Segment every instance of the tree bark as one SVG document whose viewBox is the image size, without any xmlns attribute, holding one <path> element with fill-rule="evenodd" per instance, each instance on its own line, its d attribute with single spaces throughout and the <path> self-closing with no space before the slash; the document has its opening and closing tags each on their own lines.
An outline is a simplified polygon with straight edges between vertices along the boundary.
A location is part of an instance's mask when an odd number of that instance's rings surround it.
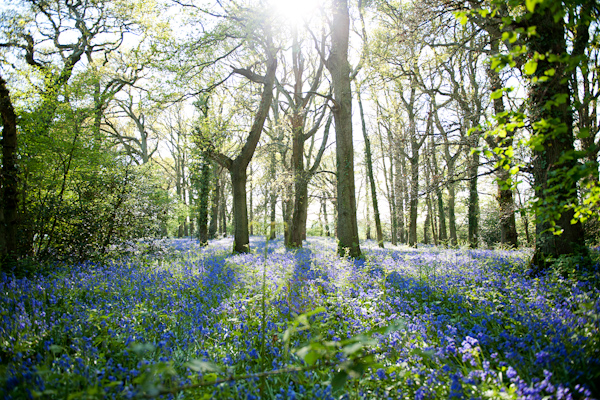
<svg viewBox="0 0 600 400">
<path fill-rule="evenodd" d="M 530 86 L 529 93 L 531 120 L 535 122 L 544 120 L 550 123 L 550 128 L 534 128 L 534 135 L 541 140 L 542 147 L 534 147 L 532 163 L 536 197 L 541 200 L 536 206 L 536 247 L 531 263 L 537 271 L 545 269 L 548 265 L 548 259 L 577 253 L 584 244 L 584 234 L 581 223 L 571 223 L 574 213 L 572 208 L 564 209 L 564 205 L 577 203 L 576 181 L 573 181 L 569 172 L 575 165 L 577 159 L 561 160 L 562 156 L 573 151 L 573 117 L 571 107 L 571 90 L 568 83 L 568 65 L 563 62 L 549 62 L 547 57 L 539 61 L 534 77 L 540 77 L 552 67 L 556 72 L 546 80 L 539 81 Z M 536 27 L 537 34 L 529 38 L 529 51 L 541 54 L 564 55 L 567 49 L 564 20 L 556 21 L 551 9 L 542 5 L 532 16 L 530 24 Z M 560 96 L 566 96 L 565 102 L 548 107 L 549 102 Z M 556 236 L 551 230 L 553 221 L 563 233 Z M 547 215 L 560 212 L 560 217 L 556 218 Z M 552 203 L 541 203 L 543 199 Z"/>
<path fill-rule="evenodd" d="M 500 216 L 499 224 L 501 236 L 501 243 L 511 246 L 518 247 L 518 236 L 516 228 L 515 209 L 515 205 L 513 191 L 506 183 L 511 177 L 509 172 L 503 168 L 499 168 L 496 174 L 498 181 L 497 185 L 498 201 Z M 514 133 L 512 130 L 507 130 L 507 135 L 504 139 L 488 136 L 486 139 L 489 145 L 493 148 L 500 145 L 512 145 Z M 501 89 L 503 85 L 499 73 L 488 65 L 487 72 L 490 83 L 492 92 Z M 493 107 L 496 115 L 501 115 L 505 110 L 503 97 L 493 99 Z M 490 34 L 491 53 L 495 54 L 499 52 L 499 44 L 497 35 Z"/>
<path fill-rule="evenodd" d="M 269 240 L 273 240 L 276 239 L 276 214 L 277 194 L 275 184 L 274 184 L 276 172 L 276 162 L 275 155 L 272 151 L 270 158 L 270 168 L 271 182 L 269 190 L 270 216 L 270 227 Z"/>
<path fill-rule="evenodd" d="M 210 223 L 208 231 L 208 239 L 215 239 L 217 235 L 218 225 L 219 210 L 220 196 L 220 181 L 219 177 L 220 173 L 217 168 L 213 165 L 213 187 L 211 203 L 211 216 Z"/>
<path fill-rule="evenodd" d="M 296 248 L 302 247 L 302 242 L 304 238 L 304 233 L 306 229 L 307 215 L 308 189 L 308 180 L 304 177 L 297 177 L 295 181 L 294 205 L 292 217 L 292 228 L 290 231 L 290 240 L 289 247 Z"/>
<path fill-rule="evenodd" d="M 389 183 L 386 179 L 386 187 L 388 191 L 390 199 L 390 207 L 391 241 L 392 245 L 397 245 L 398 241 L 398 199 L 396 195 L 397 180 L 398 180 L 397 174 L 394 174 L 394 169 L 395 167 L 397 172 L 397 158 L 395 155 L 396 153 L 393 149 L 390 158 Z M 387 128 L 388 138 L 388 144 L 392 146 L 391 130 Z M 383 149 L 383 142 L 380 137 L 382 145 Z M 385 171 L 385 164 L 384 169 Z"/>
<path fill-rule="evenodd" d="M 249 181 L 250 190 L 249 191 L 249 235 L 254 235 L 254 223 L 253 204 L 253 189 L 254 191 L 252 177 L 253 173 L 252 168 L 250 168 Z"/>
<path fill-rule="evenodd" d="M 208 215 L 210 188 L 210 165 L 208 161 L 204 159 L 200 173 L 198 208 L 198 238 L 201 245 L 207 245 L 209 237 L 208 222 Z"/>
<path fill-rule="evenodd" d="M 292 223 L 293 206 L 292 193 L 292 189 L 291 185 L 286 185 L 285 190 L 285 194 L 282 198 L 282 204 L 284 227 L 284 243 L 286 247 L 291 247 L 290 240 L 291 227 Z"/>
<path fill-rule="evenodd" d="M 246 185 L 247 181 L 246 169 L 239 167 L 230 169 L 230 175 L 232 184 L 233 202 L 234 236 L 234 240 L 233 251 L 236 253 L 246 253 L 250 251 L 249 244 L 249 235 Z"/>
<path fill-rule="evenodd" d="M 457 159 L 460 154 L 460 149 L 453 155 L 451 155 L 450 150 L 451 145 L 448 136 L 441 123 L 436 109 L 434 107 L 434 112 L 433 112 L 435 123 L 439 131 L 443 138 L 444 144 L 444 156 L 448 172 L 447 180 L 448 196 L 448 216 L 449 240 L 451 246 L 457 246 L 458 242 L 456 225 L 455 204 L 455 196 L 456 198 L 455 190 L 456 186 L 455 177 L 455 164 Z M 440 208 L 443 209 L 442 204 Z"/>
<path fill-rule="evenodd" d="M 326 201 L 326 197 L 325 199 L 326 193 L 322 192 L 321 206 L 324 220 L 325 228 L 325 236 L 329 237 L 331 235 L 330 230 L 328 219 Z"/>
<path fill-rule="evenodd" d="M 220 153 L 212 152 L 211 157 L 230 172 L 233 196 L 234 234 L 234 240 L 233 253 L 246 253 L 250 251 L 249 242 L 248 215 L 246 191 L 247 175 L 247 169 L 257 147 L 273 98 L 273 90 L 277 61 L 275 52 L 270 44 L 266 75 L 262 77 L 247 69 L 235 69 L 234 71 L 257 83 L 263 83 L 263 89 L 259 106 L 246 141 L 239 154 L 234 160 Z"/>
<path fill-rule="evenodd" d="M 411 175 L 410 183 L 411 182 L 409 206 L 409 233 L 408 242 L 409 246 L 417 247 L 417 228 L 418 206 L 419 175 L 419 149 L 416 142 L 416 133 L 412 135 L 411 142 L 411 155 L 410 159 Z"/>
<path fill-rule="evenodd" d="M 454 171 L 454 165 L 451 169 L 449 165 L 448 172 L 449 170 L 449 177 L 452 176 L 448 184 L 448 214 L 449 224 L 450 244 L 453 246 L 457 246 L 458 244 L 456 223 L 455 206 L 455 199 L 456 197 L 455 192 L 455 188 L 456 184 L 453 177 Z"/>
<path fill-rule="evenodd" d="M 292 158 L 291 162 L 294 180 L 294 201 L 289 240 L 286 245 L 293 248 L 302 247 L 302 241 L 306 239 L 306 227 L 308 211 L 308 185 L 319 163 L 327 141 L 327 136 L 324 136 L 319 154 L 312 167 L 304 166 L 304 149 L 305 143 L 309 138 L 313 138 L 321 123 L 324 112 L 315 123 L 314 127 L 305 133 L 306 113 L 306 108 L 314 96 L 320 84 L 324 66 L 321 61 L 314 75 L 308 93 L 304 96 L 303 87 L 304 82 L 303 75 L 305 71 L 304 58 L 302 54 L 302 47 L 298 40 L 297 28 L 294 28 L 293 33 L 292 55 L 293 65 L 293 74 L 295 78 L 293 94 L 283 91 L 293 109 L 290 118 L 292 133 Z"/>
<path fill-rule="evenodd" d="M 2 118 L 3 127 L 2 136 L 2 166 L 0 178 L 1 197 L 0 218 L 0 266 L 7 271 L 8 263 L 18 257 L 17 239 L 18 209 L 18 169 L 17 165 L 16 152 L 18 140 L 17 135 L 17 126 L 16 117 L 10 96 L 10 92 L 6 86 L 6 82 L 0 74 L 0 115 Z"/>
<path fill-rule="evenodd" d="M 396 177 L 397 181 L 396 186 L 397 211 L 398 241 L 401 243 L 408 243 L 408 233 L 406 227 L 406 219 L 405 212 L 406 206 L 409 206 L 407 192 L 408 185 L 406 180 L 407 176 L 406 158 L 404 156 L 400 155 L 398 150 L 397 155 L 397 164 Z"/>
<path fill-rule="evenodd" d="M 350 70 L 348 59 L 349 31 L 350 20 L 347 0 L 334 0 L 333 5 L 331 52 L 326 62 L 327 67 L 331 74 L 335 102 L 333 113 L 335 121 L 336 141 L 337 198 L 338 221 L 337 225 L 338 241 L 338 254 L 342 256 L 347 255 L 353 258 L 360 257 L 361 253 L 359 242 L 356 207 L 354 172 L 354 156 L 352 130 L 352 100 Z"/>
<path fill-rule="evenodd" d="M 357 90 L 357 95 L 361 120 L 362 130 L 365 143 L 365 154 L 367 167 L 367 171 L 371 192 L 371 198 L 373 207 L 376 229 L 377 241 L 380 248 L 384 248 L 383 236 L 378 204 L 375 181 L 373 171 L 372 159 L 370 142 L 366 128 L 366 123 L 365 121 L 363 107 L 360 94 L 360 90 Z"/>
<path fill-rule="evenodd" d="M 469 158 L 469 189 L 468 212 L 468 240 L 471 248 L 477 248 L 479 240 L 479 205 L 478 180 L 479 154 L 475 152 Z M 473 140 L 471 146 L 473 148 L 477 148 L 479 135 L 476 133 L 472 135 Z"/>
<path fill-rule="evenodd" d="M 432 169 L 433 177 L 432 181 L 435 186 L 435 194 L 437 203 L 439 227 L 438 232 L 438 239 L 443 245 L 447 244 L 448 237 L 446 223 L 445 208 L 443 200 L 443 196 L 442 187 L 440 183 L 441 177 L 438 167 L 437 161 L 436 150 L 434 143 L 433 134 L 431 137 L 431 165 Z"/>
<path fill-rule="evenodd" d="M 222 187 L 222 199 L 220 203 L 220 222 L 219 231 L 221 236 L 223 237 L 227 237 L 227 197 L 225 193 L 225 182 L 223 182 Z"/>
</svg>

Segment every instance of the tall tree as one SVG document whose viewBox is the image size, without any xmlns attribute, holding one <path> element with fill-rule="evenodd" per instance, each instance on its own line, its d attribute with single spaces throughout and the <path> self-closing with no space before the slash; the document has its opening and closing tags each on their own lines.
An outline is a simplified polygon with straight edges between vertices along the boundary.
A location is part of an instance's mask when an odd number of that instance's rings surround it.
<svg viewBox="0 0 600 400">
<path fill-rule="evenodd" d="M 292 56 L 293 92 L 291 93 L 281 84 L 279 88 L 280 92 L 286 96 L 289 106 L 288 111 L 292 134 L 292 157 L 291 162 L 294 181 L 294 203 L 288 239 L 285 243 L 290 247 L 302 247 L 302 241 L 305 237 L 308 209 L 308 186 L 312 177 L 319 166 L 323 152 L 327 144 L 328 126 L 325 131 L 319 152 L 312 166 L 305 165 L 305 144 L 307 140 L 312 139 L 321 126 L 326 109 L 323 105 L 321 115 L 314 119 L 314 126 L 306 130 L 308 108 L 314 99 L 321 82 L 324 65 L 322 59 L 313 72 L 309 86 L 308 91 L 304 92 L 305 74 L 308 66 L 302 48 L 302 43 L 299 39 L 297 27 L 293 27 L 292 32 Z M 322 41 L 321 54 L 324 50 L 325 41 Z"/>
<path fill-rule="evenodd" d="M 210 214 L 210 223 L 208 231 L 208 239 L 214 239 L 217 237 L 218 225 L 219 209 L 221 198 L 220 168 L 213 166 L 212 171 L 213 176 L 212 179 L 213 183 L 212 188 L 211 207 Z"/>
<path fill-rule="evenodd" d="M 535 26 L 536 34 L 528 38 L 529 51 L 536 55 L 545 55 L 545 57 L 536 57 L 537 67 L 532 75 L 537 78 L 529 87 L 530 117 L 534 124 L 534 137 L 539 140 L 538 145 L 533 147 L 533 158 L 532 162 L 536 196 L 539 200 L 537 206 L 536 247 L 532 262 L 538 269 L 546 267 L 548 258 L 576 253 L 583 244 L 583 230 L 580 221 L 573 222 L 574 210 L 565 206 L 577 202 L 576 181 L 570 171 L 574 170 L 576 159 L 572 156 L 574 151 L 573 118 L 571 105 L 572 95 L 568 80 L 570 73 L 568 62 L 563 61 L 559 58 L 567 53 L 565 22 L 560 16 L 564 11 L 563 2 L 543 2 L 535 7 L 528 22 L 528 26 Z M 538 79 L 547 75 L 548 70 L 555 72 L 546 79 Z M 559 226 L 560 231 L 552 231 L 553 222 Z M 549 209 L 544 203 L 550 200 L 553 204 Z M 556 218 L 551 215 L 557 210 L 560 216 Z M 533 69 L 533 64 L 526 65 Z"/>
<path fill-rule="evenodd" d="M 516 247 L 518 243 L 515 214 L 516 209 L 513 192 L 510 183 L 511 178 L 510 169 L 513 165 L 507 164 L 508 168 L 505 168 L 503 164 L 498 168 L 496 174 L 498 181 L 497 185 L 498 201 L 500 216 L 500 222 L 501 243 Z M 512 146 L 515 131 L 509 129 L 505 138 L 495 135 L 486 135 L 485 137 L 488 145 L 493 148 Z M 487 70 L 492 93 L 502 89 L 502 82 L 499 73 L 489 66 Z M 495 115 L 503 115 L 505 112 L 503 97 L 495 95 L 493 101 L 493 107 Z M 498 53 L 498 42 L 492 41 L 492 52 Z M 506 121 L 500 117 L 499 123 L 501 124 Z"/>
<path fill-rule="evenodd" d="M 9 263 L 18 256 L 17 242 L 18 190 L 18 171 L 16 155 L 17 141 L 17 119 L 6 82 L 0 74 L 0 114 L 3 124 L 1 145 L 2 149 L 2 168 L 0 172 L 0 267 L 3 269 L 8 269 Z"/>
<path fill-rule="evenodd" d="M 458 242 L 456 219 L 456 163 L 458 158 L 462 152 L 462 147 L 458 144 L 451 140 L 450 136 L 440 120 L 437 107 L 433 106 L 433 115 L 435 124 L 443 139 L 443 153 L 447 171 L 448 205 L 448 217 L 449 239 L 450 245 L 455 246 L 459 243 Z M 452 154 L 452 149 L 455 149 L 454 154 Z"/>
<path fill-rule="evenodd" d="M 354 157 L 352 127 L 352 109 L 351 70 L 348 58 L 349 34 L 350 19 L 347 0 L 333 0 L 333 11 L 331 27 L 331 49 L 325 64 L 331 75 L 335 101 L 333 112 L 335 122 L 336 140 L 337 201 L 338 218 L 337 216 L 338 251 L 339 255 L 347 255 L 354 258 L 360 257 L 361 253 L 359 243 L 356 207 L 354 172 Z"/>
<path fill-rule="evenodd" d="M 273 46 L 271 38 L 267 37 L 266 75 L 260 75 L 247 68 L 239 69 L 235 67 L 234 72 L 245 77 L 252 82 L 262 84 L 262 92 L 258 109 L 255 114 L 253 122 L 245 142 L 239 154 L 233 159 L 215 150 L 211 151 L 211 157 L 230 172 L 233 195 L 234 230 L 234 242 L 233 251 L 237 253 L 246 253 L 250 251 L 246 184 L 247 180 L 247 169 L 257 147 L 273 98 L 273 89 L 277 64 L 276 52 Z"/>
<path fill-rule="evenodd" d="M 364 114 L 363 106 L 360 94 L 360 88 L 357 89 L 357 98 L 359 106 L 363 136 L 365 143 L 365 153 L 367 172 L 369 182 L 371 198 L 373 208 L 376 227 L 376 231 L 378 246 L 382 248 L 384 247 L 383 240 L 383 235 L 379 211 L 376 188 L 373 170 L 373 164 L 371 152 L 371 146 L 369 136 L 368 136 Z"/>
<path fill-rule="evenodd" d="M 210 163 L 206 158 L 201 161 L 200 176 L 196 178 L 199 180 L 198 185 L 198 199 L 197 203 L 198 211 L 198 239 L 201 245 L 205 245 L 208 244 L 209 235 L 208 222 L 209 201 L 210 187 L 211 182 L 210 181 L 211 172 Z"/>
</svg>

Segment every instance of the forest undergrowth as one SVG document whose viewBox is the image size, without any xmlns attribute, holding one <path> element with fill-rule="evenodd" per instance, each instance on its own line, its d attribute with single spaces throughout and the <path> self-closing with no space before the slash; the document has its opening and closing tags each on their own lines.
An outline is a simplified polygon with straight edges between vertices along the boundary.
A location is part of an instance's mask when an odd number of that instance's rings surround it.
<svg viewBox="0 0 600 400">
<path fill-rule="evenodd" d="M 600 291 L 590 281 L 553 273 L 534 278 L 525 274 L 530 251 L 448 249 L 432 247 L 378 249 L 373 241 L 361 244 L 367 257 L 357 260 L 338 258 L 334 239 L 309 238 L 303 250 L 287 251 L 280 240 L 266 243 L 263 238 L 251 238 L 252 254 L 231 255 L 232 239 L 215 240 L 201 248 L 195 240 L 179 239 L 137 245 L 130 255 L 117 260 L 56 267 L 53 271 L 17 279 L 3 274 L 0 281 L 0 397 L 7 399 L 37 398 L 52 399 L 106 398 L 245 399 L 396 399 L 589 399 L 599 397 L 600 359 Z M 599 275 L 597 263 L 587 276 L 597 280 Z"/>
</svg>

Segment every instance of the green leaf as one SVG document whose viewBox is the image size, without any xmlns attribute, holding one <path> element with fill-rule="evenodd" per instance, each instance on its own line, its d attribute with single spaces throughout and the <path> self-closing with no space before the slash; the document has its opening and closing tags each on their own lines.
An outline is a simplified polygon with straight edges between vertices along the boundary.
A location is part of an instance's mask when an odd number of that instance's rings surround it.
<svg viewBox="0 0 600 400">
<path fill-rule="evenodd" d="M 518 173 L 519 171 L 519 167 L 517 166 L 512 166 L 514 167 L 510 168 L 509 173 L 512 175 L 514 175 Z"/>
<path fill-rule="evenodd" d="M 313 365 L 319 360 L 320 356 L 316 351 L 312 350 L 311 350 L 304 356 L 304 360 L 307 364 L 312 366 Z"/>
<path fill-rule="evenodd" d="M 530 59 L 524 66 L 524 72 L 526 75 L 530 75 L 534 74 L 537 69 L 538 64 L 536 60 L 534 59 Z"/>
<path fill-rule="evenodd" d="M 495 57 L 493 57 L 491 61 L 491 69 L 496 70 L 501 66 L 501 61 L 499 58 Z"/>
<path fill-rule="evenodd" d="M 539 3 L 540 3 L 544 0 L 526 0 L 526 7 L 529 12 L 532 13 L 534 12 L 536 4 Z"/>
<path fill-rule="evenodd" d="M 581 128 L 577 134 L 577 138 L 582 139 L 588 138 L 590 135 L 590 129 L 588 128 Z"/>
<path fill-rule="evenodd" d="M 491 100 L 502 98 L 504 91 L 504 89 L 500 89 L 491 93 L 490 98 Z"/>
<path fill-rule="evenodd" d="M 569 96 L 565 93 L 561 93 L 554 96 L 554 97 L 556 104 L 565 104 Z"/>
<path fill-rule="evenodd" d="M 216 381 L 218 377 L 216 373 L 211 373 L 203 376 L 203 381 L 208 382 L 212 382 Z"/>
<path fill-rule="evenodd" d="M 334 376 L 331 382 L 332 390 L 334 392 L 341 390 L 344 386 L 348 378 L 348 374 L 345 370 L 341 370 Z"/>
<path fill-rule="evenodd" d="M 516 33 L 513 31 L 502 32 L 502 41 L 507 41 L 512 44 L 513 44 L 517 41 L 518 37 Z"/>
<path fill-rule="evenodd" d="M 465 25 L 468 21 L 468 17 L 466 12 L 462 11 L 459 11 L 454 13 L 455 18 L 462 24 L 460 25 Z"/>
</svg>

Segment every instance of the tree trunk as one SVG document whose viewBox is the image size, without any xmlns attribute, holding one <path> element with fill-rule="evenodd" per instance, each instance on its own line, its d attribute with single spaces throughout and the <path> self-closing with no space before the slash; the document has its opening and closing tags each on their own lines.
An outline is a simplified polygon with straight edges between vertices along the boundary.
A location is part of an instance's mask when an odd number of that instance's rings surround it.
<svg viewBox="0 0 600 400">
<path fill-rule="evenodd" d="M 245 253 L 249 252 L 249 232 L 248 225 L 247 194 L 246 187 L 247 181 L 246 168 L 235 168 L 235 167 L 230 170 L 233 196 L 233 209 L 234 231 L 234 242 L 233 251 L 236 253 Z"/>
<path fill-rule="evenodd" d="M 498 182 L 498 199 L 500 218 L 499 222 L 501 235 L 501 243 L 511 246 L 518 247 L 518 238 L 516 226 L 515 209 L 515 203 L 512 189 L 504 187 L 501 182 L 506 182 L 510 177 L 510 173 L 501 167 L 498 171 L 497 176 L 500 182 Z"/>
<path fill-rule="evenodd" d="M 275 152 L 271 152 L 269 160 L 269 172 L 270 180 L 268 184 L 268 207 L 265 203 L 265 213 L 267 213 L 267 208 L 270 212 L 269 217 L 269 240 L 276 240 L 276 214 L 277 196 L 276 173 L 276 157 Z"/>
<path fill-rule="evenodd" d="M 286 185 L 285 194 L 282 198 L 282 204 L 284 227 L 284 243 L 286 247 L 291 247 L 290 241 L 291 237 L 291 228 L 292 222 L 293 206 L 292 193 L 291 185 Z"/>
<path fill-rule="evenodd" d="M 475 151 L 469 158 L 469 189 L 468 212 L 468 240 L 471 248 L 478 248 L 479 236 L 478 230 L 479 226 L 479 206 L 478 183 L 478 179 L 479 155 Z M 474 140 L 471 146 L 472 148 L 476 148 L 478 144 L 478 134 L 474 133 L 473 136 Z"/>
<path fill-rule="evenodd" d="M 370 199 L 368 191 L 365 196 L 366 200 L 366 207 L 365 211 L 366 215 L 366 240 L 370 240 L 371 238 L 371 231 L 370 210 Z M 359 193 L 359 203 L 360 201 L 360 191 Z"/>
<path fill-rule="evenodd" d="M 211 202 L 211 216 L 210 225 L 208 231 L 208 239 L 215 239 L 217 235 L 218 225 L 219 210 L 220 196 L 220 181 L 219 177 L 220 173 L 216 167 L 217 166 L 213 166 L 213 179 L 214 183 Z"/>
<path fill-rule="evenodd" d="M 455 190 L 456 184 L 454 181 L 454 162 L 448 165 L 448 180 L 449 178 L 448 187 L 448 214 L 449 226 L 450 242 L 451 246 L 457 246 L 458 244 L 456 223 L 455 206 Z"/>
<path fill-rule="evenodd" d="M 253 203 L 253 173 L 252 168 L 250 168 L 249 181 L 249 231 L 249 235 L 254 235 L 254 224 Z"/>
<path fill-rule="evenodd" d="M 224 191 L 225 187 L 224 183 L 223 185 L 223 189 L 222 200 L 220 204 L 220 226 L 219 230 L 220 234 L 223 238 L 227 236 L 227 198 Z"/>
<path fill-rule="evenodd" d="M 430 231 L 429 233 L 430 225 L 430 221 L 431 217 L 429 208 L 426 208 L 426 215 L 423 228 L 423 244 L 430 244 Z"/>
<path fill-rule="evenodd" d="M 430 220 L 433 242 L 433 243 L 436 247 L 439 243 L 439 239 L 438 232 L 435 220 L 436 212 L 435 213 L 435 208 L 430 195 L 428 194 L 427 198 L 426 199 L 428 210 L 429 215 L 431 216 Z"/>
<path fill-rule="evenodd" d="M 435 208 L 432 201 L 431 190 L 433 186 L 431 182 L 432 182 L 431 177 L 432 170 L 431 169 L 431 155 L 435 149 L 431 146 L 430 152 L 424 169 L 425 171 L 425 179 L 428 184 L 426 196 L 425 200 L 427 209 L 427 215 L 429 222 L 431 226 L 431 230 L 433 242 L 437 247 L 438 244 L 438 234 L 436 224 L 436 215 Z"/>
<path fill-rule="evenodd" d="M 325 236 L 329 237 L 331 235 L 330 233 L 330 229 L 328 219 L 326 201 L 326 197 L 325 199 L 326 193 L 322 192 L 321 206 L 325 225 Z"/>
<path fill-rule="evenodd" d="M 353 258 L 360 257 L 361 253 L 359 242 L 356 212 L 356 206 L 354 172 L 354 157 L 352 131 L 352 101 L 350 71 L 348 59 L 349 29 L 349 14 L 347 0 L 334 0 L 333 7 L 331 46 L 331 51 L 326 65 L 330 72 L 334 91 L 335 104 L 333 110 L 335 122 L 336 140 L 337 199 L 338 221 L 337 225 L 338 241 L 338 254 L 342 256 L 347 255 Z"/>
<path fill-rule="evenodd" d="M 433 175 L 432 182 L 435 186 L 435 195 L 437 203 L 438 219 L 438 240 L 443 244 L 447 244 L 448 237 L 446 223 L 445 208 L 443 200 L 443 194 L 442 187 L 440 184 L 441 176 L 438 168 L 436 152 L 432 134 L 431 139 L 431 168 Z"/>
<path fill-rule="evenodd" d="M 435 192 L 438 210 L 439 230 L 439 240 L 443 245 L 447 245 L 448 241 L 448 237 L 446 221 L 445 208 L 443 197 L 443 192 L 441 183 L 442 177 L 438 168 L 437 156 L 435 143 L 432 134 L 431 139 L 431 158 L 433 177 L 432 181 L 435 183 Z M 439 122 L 437 118 L 437 112 L 434 111 L 434 115 L 436 122 Z M 441 128 L 439 124 L 437 128 Z"/>
<path fill-rule="evenodd" d="M 8 270 L 9 263 L 13 260 L 18 257 L 17 241 L 18 205 L 18 170 L 16 161 L 17 135 L 17 127 L 16 116 L 5 80 L 0 75 L 0 115 L 2 118 L 3 125 L 1 145 L 2 145 L 2 163 L 0 179 L 0 189 L 1 193 L 0 202 L 0 265 L 4 270 Z"/>
<path fill-rule="evenodd" d="M 177 199 L 181 202 L 182 196 L 182 187 L 181 170 L 179 164 L 176 159 L 175 163 L 176 177 L 175 182 Z M 184 233 L 183 220 L 182 216 L 178 215 L 178 227 L 176 237 L 181 238 Z"/>
<path fill-rule="evenodd" d="M 210 188 L 210 163 L 205 159 L 201 168 L 201 169 L 198 205 L 198 238 L 201 245 L 205 245 L 208 244 L 209 235 L 208 224 L 208 215 Z"/>
<path fill-rule="evenodd" d="M 515 211 L 515 205 L 513 191 L 506 183 L 511 177 L 509 172 L 503 168 L 499 168 L 496 175 L 498 180 L 497 185 L 498 201 L 500 216 L 499 224 L 501 236 L 501 243 L 511 246 L 518 247 L 518 237 L 516 228 Z M 487 74 L 490 81 L 492 91 L 500 90 L 503 86 L 499 73 L 489 65 L 487 69 Z M 499 137 L 493 138 L 489 136 L 486 139 L 489 145 L 493 147 L 500 145 L 512 145 L 514 133 L 514 131 L 507 130 L 507 136 L 503 139 Z M 493 107 L 496 115 L 501 115 L 505 110 L 503 98 L 493 98 Z M 499 34 L 495 35 L 490 34 L 491 50 L 493 54 L 499 53 Z"/>
<path fill-rule="evenodd" d="M 526 242 L 529 247 L 532 243 L 532 242 L 529 231 L 529 220 L 527 212 L 527 210 L 523 205 L 520 194 L 519 190 L 517 189 L 516 191 L 519 204 L 520 213 L 526 236 Z"/>
<path fill-rule="evenodd" d="M 338 215 L 337 198 L 336 200 L 332 200 L 332 204 L 334 209 L 333 217 L 334 229 L 333 236 L 337 238 L 338 236 Z"/>
<path fill-rule="evenodd" d="M 573 117 L 571 107 L 571 91 L 568 81 L 567 63 L 561 62 L 549 63 L 547 55 L 544 60 L 539 60 L 534 77 L 540 77 L 552 67 L 555 72 L 552 76 L 531 85 L 529 93 L 531 120 L 535 122 L 544 120 L 550 123 L 550 128 L 535 128 L 534 135 L 541 140 L 542 147 L 536 147 L 533 151 L 533 174 L 535 186 L 535 195 L 540 201 L 536 206 L 536 247 L 531 263 L 537 271 L 545 269 L 548 265 L 548 259 L 577 253 L 584 244 L 584 234 L 581 223 L 571 224 L 574 214 L 573 208 L 564 209 L 564 205 L 577 203 L 577 183 L 569 173 L 575 165 L 577 159 L 561 160 L 562 156 L 573 151 Z M 530 51 L 541 54 L 564 55 L 567 49 L 563 19 L 556 21 L 550 8 L 538 7 L 542 8 L 534 13 L 530 23 L 535 26 L 537 34 L 529 38 Z M 565 96 L 565 102 L 548 107 L 549 102 L 560 96 Z M 554 221 L 558 229 L 562 229 L 562 234 L 556 236 L 551 230 Z M 553 216 L 560 212 L 559 218 Z"/>
<path fill-rule="evenodd" d="M 292 218 L 292 228 L 290 231 L 290 247 L 295 248 L 302 247 L 302 243 L 306 229 L 307 215 L 308 185 L 308 181 L 304 177 L 300 177 L 295 180 L 294 206 Z"/>
<path fill-rule="evenodd" d="M 276 54 L 271 42 L 271 38 L 267 38 L 269 49 L 267 49 L 268 56 L 266 76 L 259 76 L 248 69 L 235 69 L 234 72 L 241 74 L 253 82 L 263 84 L 263 89 L 259 105 L 247 138 L 240 152 L 236 158 L 232 159 L 220 153 L 211 153 L 211 157 L 230 172 L 232 186 L 234 218 L 234 253 L 246 253 L 250 251 L 249 242 L 248 215 L 246 192 L 247 174 L 247 169 L 257 147 L 273 98 L 273 89 L 277 64 Z"/>
<path fill-rule="evenodd" d="M 382 229 L 377 198 L 376 187 L 373 171 L 373 167 L 370 142 L 367 132 L 362 103 L 360 95 L 360 91 L 357 91 L 358 101 L 361 119 L 363 135 L 365 142 L 365 153 L 367 168 L 367 172 L 369 180 L 371 192 L 371 196 L 374 214 L 376 229 L 377 241 L 380 248 L 384 248 Z"/>
<path fill-rule="evenodd" d="M 303 115 L 295 110 L 291 118 L 293 136 L 292 141 L 292 158 L 291 162 L 292 166 L 294 181 L 294 203 L 291 221 L 289 243 L 289 247 L 294 248 L 302 248 L 303 232 L 306 228 L 308 192 L 308 177 L 304 167 L 304 144 L 305 142 L 303 129 L 304 121 Z"/>
<path fill-rule="evenodd" d="M 417 227 L 418 207 L 419 173 L 419 149 L 417 146 L 416 134 L 412 134 L 411 143 L 412 152 L 410 160 L 411 172 L 410 207 L 409 234 L 408 242 L 409 246 L 416 247 L 417 241 Z"/>
<path fill-rule="evenodd" d="M 396 175 L 397 182 L 396 187 L 397 212 L 398 236 L 398 241 L 401 243 L 408 243 L 408 235 L 406 230 L 405 207 L 407 204 L 406 188 L 407 190 L 406 173 L 406 158 L 399 155 L 398 156 Z"/>
<path fill-rule="evenodd" d="M 386 177 L 386 188 L 389 195 L 390 220 L 391 230 L 391 245 L 397 245 L 398 226 L 397 225 L 397 208 L 396 191 L 396 187 L 395 183 L 397 178 L 394 174 L 394 166 L 396 165 L 394 161 L 393 150 L 390 156 L 389 180 L 385 174 L 385 158 L 384 161 L 384 174 Z M 388 142 L 391 146 L 391 134 L 389 129 L 388 132 Z M 380 134 L 380 140 L 381 146 L 383 149 L 383 141 Z"/>
</svg>

